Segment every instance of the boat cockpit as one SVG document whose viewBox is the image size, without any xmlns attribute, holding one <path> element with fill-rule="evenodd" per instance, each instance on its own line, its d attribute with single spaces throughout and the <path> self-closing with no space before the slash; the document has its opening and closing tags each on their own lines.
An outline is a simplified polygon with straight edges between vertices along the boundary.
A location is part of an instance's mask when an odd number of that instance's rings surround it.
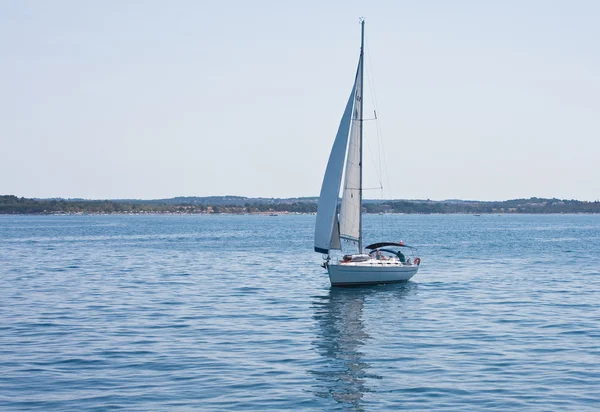
<svg viewBox="0 0 600 412">
<path fill-rule="evenodd" d="M 418 252 L 416 248 L 406 245 L 402 242 L 381 242 L 369 245 L 365 248 L 368 253 L 355 254 L 343 256 L 339 263 L 342 264 L 391 264 L 403 266 L 411 266 L 420 264 L 420 258 L 416 256 Z"/>
</svg>

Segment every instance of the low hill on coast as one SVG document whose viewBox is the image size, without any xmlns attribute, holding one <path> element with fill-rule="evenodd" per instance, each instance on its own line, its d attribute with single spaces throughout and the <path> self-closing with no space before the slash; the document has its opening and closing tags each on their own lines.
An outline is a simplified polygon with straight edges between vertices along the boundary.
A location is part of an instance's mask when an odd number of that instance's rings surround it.
<svg viewBox="0 0 600 412">
<path fill-rule="evenodd" d="M 12 195 L 0 195 L 0 214 L 101 214 L 124 213 L 138 214 L 147 213 L 202 213 L 206 214 L 219 213 L 316 213 L 318 197 L 287 198 L 252 198 L 236 196 L 178 197 L 167 199 L 145 200 L 131 199 L 97 200 L 55 198 L 51 199 L 36 199 L 19 197 Z M 534 198 L 501 201 L 475 201 L 453 200 L 434 201 L 430 200 L 364 200 L 364 209 L 366 213 L 405 213 L 438 214 L 463 213 L 470 214 L 505 213 L 600 213 L 600 202 L 559 199 Z"/>
</svg>

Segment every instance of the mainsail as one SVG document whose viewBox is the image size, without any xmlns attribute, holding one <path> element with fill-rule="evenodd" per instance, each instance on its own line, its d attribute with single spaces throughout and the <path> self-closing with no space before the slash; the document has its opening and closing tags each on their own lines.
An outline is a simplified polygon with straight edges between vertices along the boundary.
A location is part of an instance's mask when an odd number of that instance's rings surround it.
<svg viewBox="0 0 600 412">
<path fill-rule="evenodd" d="M 361 57 L 355 78 L 354 84 L 343 114 L 336 136 L 329 158 L 321 189 L 317 212 L 315 232 L 315 238 L 314 251 L 321 253 L 328 253 L 332 249 L 341 249 L 339 226 L 337 216 L 337 207 L 339 196 L 345 157 L 348 144 L 349 130 L 354 117 L 352 110 L 356 99 L 357 89 L 361 72 L 362 62 L 362 52 Z"/>
<path fill-rule="evenodd" d="M 359 63 L 357 79 L 355 87 L 355 98 L 346 164 L 344 184 L 339 218 L 340 226 L 340 234 L 341 238 L 358 242 L 360 237 L 361 193 L 361 156 L 362 102 L 362 66 L 362 53 Z"/>
</svg>

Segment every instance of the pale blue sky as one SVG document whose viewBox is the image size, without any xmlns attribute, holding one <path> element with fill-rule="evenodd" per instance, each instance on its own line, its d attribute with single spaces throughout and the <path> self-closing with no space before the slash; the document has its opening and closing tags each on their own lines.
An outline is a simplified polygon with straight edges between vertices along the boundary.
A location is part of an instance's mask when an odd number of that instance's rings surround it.
<svg viewBox="0 0 600 412">
<path fill-rule="evenodd" d="M 228 1 L 0 1 L 0 193 L 31 197 L 146 198 L 235 194 L 246 196 L 283 197 L 318 195 L 329 152 L 353 80 L 360 44 L 359 16 L 366 16 L 367 69 L 373 76 L 390 183 L 386 197 L 444 199 L 449 198 L 498 200 L 534 196 L 600 200 L 600 1 L 592 1 Z M 369 151 L 365 160 L 365 180 L 369 186 L 377 185 Z M 367 150 L 376 148 L 373 123 L 366 127 Z"/>
</svg>

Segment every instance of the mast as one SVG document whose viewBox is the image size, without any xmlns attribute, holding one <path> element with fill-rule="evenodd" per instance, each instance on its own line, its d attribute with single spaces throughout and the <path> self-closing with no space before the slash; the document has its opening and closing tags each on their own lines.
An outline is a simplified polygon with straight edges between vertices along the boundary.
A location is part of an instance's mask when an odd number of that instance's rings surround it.
<svg viewBox="0 0 600 412">
<path fill-rule="evenodd" d="M 359 184 L 359 225 L 358 248 L 358 252 L 362 254 L 362 201 L 363 193 L 362 187 L 363 173 L 362 169 L 363 155 L 363 91 L 364 85 L 363 81 L 364 77 L 364 30 L 365 22 L 364 18 L 361 18 L 361 40 L 360 63 L 361 70 L 360 71 L 360 88 L 359 95 L 361 100 L 359 110 L 359 131 L 360 135 L 359 164 L 360 175 Z"/>
</svg>

